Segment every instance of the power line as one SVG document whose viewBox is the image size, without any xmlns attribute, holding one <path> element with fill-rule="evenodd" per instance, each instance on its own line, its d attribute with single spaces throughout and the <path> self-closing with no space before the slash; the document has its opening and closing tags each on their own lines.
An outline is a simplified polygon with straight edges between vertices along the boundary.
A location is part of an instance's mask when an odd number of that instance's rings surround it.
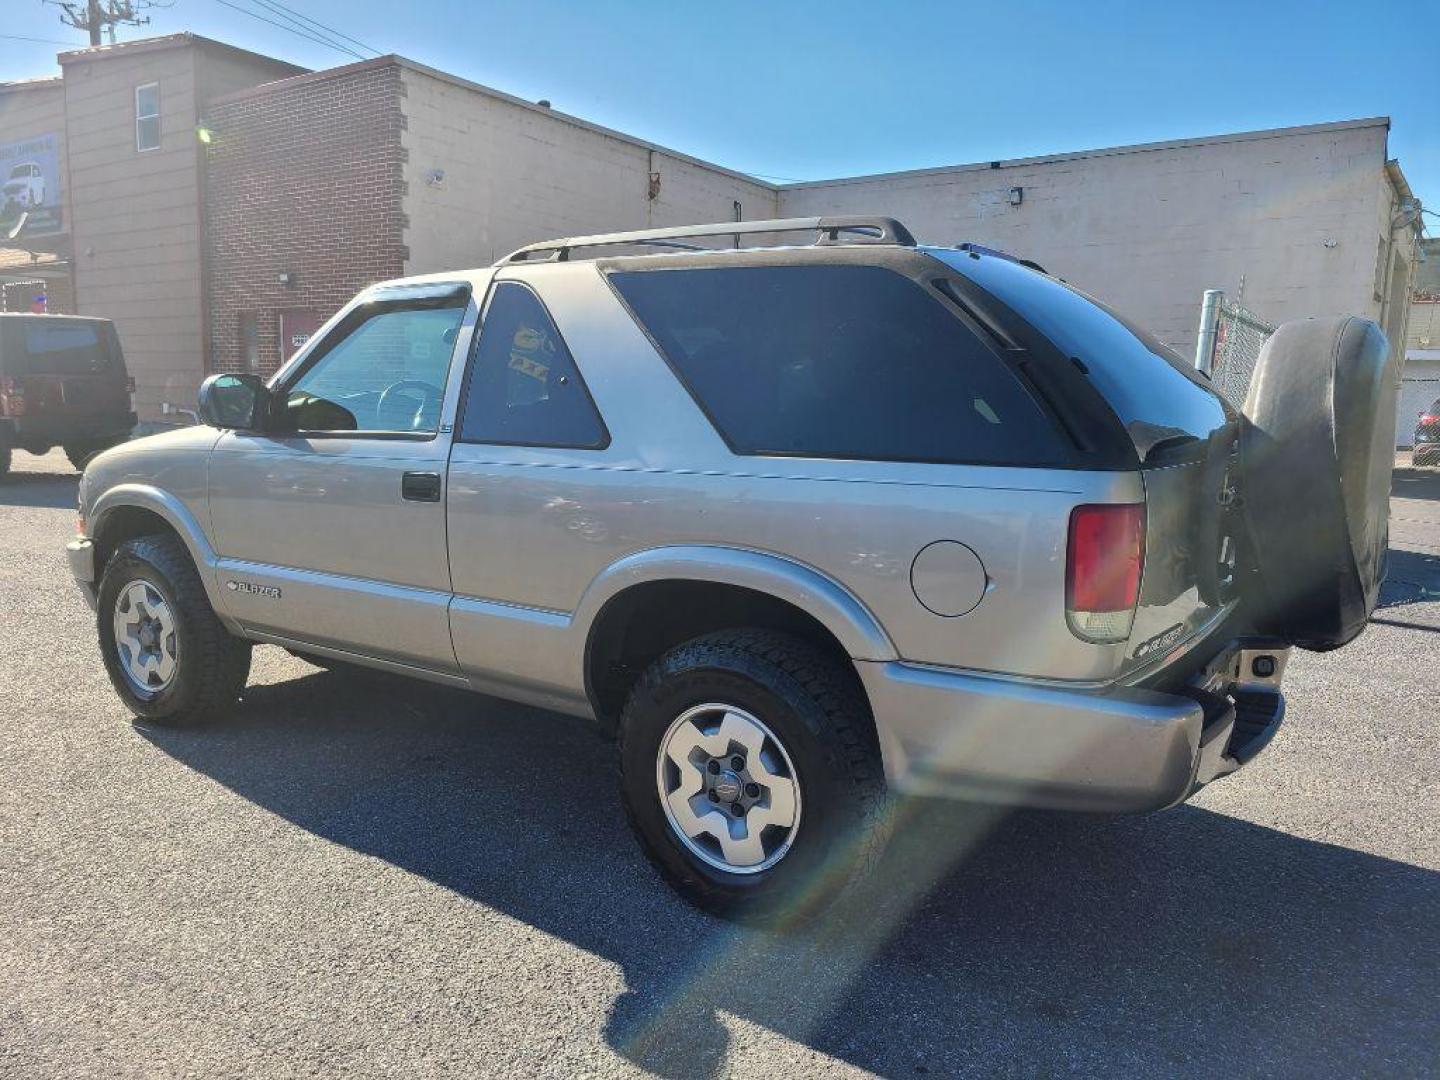
<svg viewBox="0 0 1440 1080">
<path fill-rule="evenodd" d="M 266 0 L 248 0 L 252 3 L 280 18 L 295 31 L 301 33 L 321 38 L 335 48 L 344 49 L 352 55 L 356 55 L 354 50 L 350 49 L 332 35 L 313 28 L 279 4 Z"/>
<path fill-rule="evenodd" d="M 364 60 L 368 58 L 334 41 L 313 33 L 265 17 L 252 10 L 240 6 L 230 0 L 214 0 L 219 4 L 268 24 L 351 56 L 359 60 Z"/>
<path fill-rule="evenodd" d="M 342 50 L 351 55 L 360 55 L 332 35 L 306 25 L 296 13 L 292 14 L 290 10 L 273 0 L 248 0 L 254 4 L 284 20 L 294 32 L 309 36 L 312 40 L 318 38 L 337 50 Z"/>
<path fill-rule="evenodd" d="M 0 39 L 59 45 L 75 45 L 75 42 L 53 39 L 6 34 L 0 34 Z M 82 47 L 77 45 L 77 48 Z"/>
<path fill-rule="evenodd" d="M 267 24 L 291 33 L 310 41 L 331 48 L 358 59 L 365 59 L 361 55 L 337 42 L 306 29 L 276 21 L 248 8 L 239 5 L 228 0 L 216 0 L 217 3 Z"/>
<path fill-rule="evenodd" d="M 282 16 L 307 23 L 333 37 L 341 39 L 377 55 L 381 55 L 381 51 L 302 13 L 279 0 L 253 0 L 256 2 Z"/>
</svg>

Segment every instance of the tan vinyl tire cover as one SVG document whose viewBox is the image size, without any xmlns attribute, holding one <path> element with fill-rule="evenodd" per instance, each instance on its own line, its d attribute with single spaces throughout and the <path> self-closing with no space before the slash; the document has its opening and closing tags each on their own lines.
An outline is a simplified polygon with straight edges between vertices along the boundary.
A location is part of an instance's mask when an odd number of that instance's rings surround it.
<svg viewBox="0 0 1440 1080">
<path fill-rule="evenodd" d="M 1398 371 L 1385 335 L 1375 323 L 1352 316 L 1297 320 L 1281 325 L 1261 351 L 1243 411 L 1248 421 L 1241 436 L 1243 513 L 1255 572 L 1247 585 L 1250 613 L 1258 628 L 1309 649 L 1324 650 L 1342 646 L 1361 632 L 1376 606 L 1385 566 L 1390 488 L 1394 457 Z"/>
</svg>

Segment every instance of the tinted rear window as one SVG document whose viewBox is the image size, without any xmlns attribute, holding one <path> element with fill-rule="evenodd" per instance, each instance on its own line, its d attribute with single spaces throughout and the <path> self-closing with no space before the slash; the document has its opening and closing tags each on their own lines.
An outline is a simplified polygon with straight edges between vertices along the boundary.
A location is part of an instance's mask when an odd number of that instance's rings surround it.
<svg viewBox="0 0 1440 1080">
<path fill-rule="evenodd" d="M 1065 444 L 1029 393 L 992 349 L 923 287 L 890 270 L 866 266 L 814 265 L 616 272 L 609 277 L 731 448 L 738 453 L 949 463 L 1010 464 L 1059 464 L 1068 456 Z"/>
<path fill-rule="evenodd" d="M 1032 325 L 1066 355 L 1081 360 L 1089 377 L 1130 433 L 1141 454 L 1152 445 L 1177 434 L 1204 437 L 1226 421 L 1220 400 L 1193 369 L 1166 347 L 1094 299 L 1054 279 L 1003 258 L 991 256 L 972 257 L 965 252 L 931 250 L 933 256 L 964 274 Z"/>
<path fill-rule="evenodd" d="M 107 326 L 103 323 L 52 321 L 42 315 L 34 319 L 6 320 L 3 349 L 4 369 L 9 374 L 44 374 L 75 375 L 108 372 L 112 366 L 112 348 Z"/>
</svg>

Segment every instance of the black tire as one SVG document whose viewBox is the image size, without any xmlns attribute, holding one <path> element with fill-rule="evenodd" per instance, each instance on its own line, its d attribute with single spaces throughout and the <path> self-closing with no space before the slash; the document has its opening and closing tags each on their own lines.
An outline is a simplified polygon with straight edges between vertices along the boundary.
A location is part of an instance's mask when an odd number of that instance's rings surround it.
<svg viewBox="0 0 1440 1080">
<path fill-rule="evenodd" d="M 887 808 L 881 757 L 868 704 L 854 673 L 801 639 L 772 631 L 741 629 L 714 633 L 677 646 L 650 666 L 630 694 L 619 724 L 622 795 L 627 816 L 649 860 L 680 895 L 700 909 L 741 922 L 765 922 L 782 913 L 787 920 L 821 909 L 867 873 L 881 853 Z M 784 745 L 798 775 L 802 809 L 790 848 L 774 865 L 757 873 L 731 873 L 703 861 L 687 848 L 666 816 L 657 787 L 657 760 L 666 731 L 685 710 L 713 701 L 739 707 L 762 721 Z"/>
<path fill-rule="evenodd" d="M 228 633 L 212 609 L 198 572 L 186 548 L 175 535 L 152 535 L 126 541 L 116 550 L 104 568 L 97 599 L 97 625 L 103 661 L 115 690 L 136 717 L 176 726 L 190 724 L 220 716 L 235 703 L 245 685 L 251 661 L 251 644 Z M 155 589 L 173 614 L 175 645 L 175 672 L 165 686 L 146 693 L 134 686 L 125 672 L 117 649 L 114 622 L 120 592 L 138 579 Z"/>
<path fill-rule="evenodd" d="M 0 480 L 4 480 L 8 475 L 11 466 L 12 458 L 12 450 L 8 443 L 0 439 Z"/>
<path fill-rule="evenodd" d="M 1308 649 L 1323 651 L 1345 645 L 1363 630 L 1377 603 L 1385 565 L 1391 475 L 1394 465 L 1397 379 L 1395 354 L 1377 324 L 1358 318 L 1336 317 L 1292 321 L 1280 326 L 1261 351 L 1244 408 L 1246 420 L 1241 439 L 1243 516 L 1253 575 L 1247 590 L 1251 620 L 1258 629 Z"/>
</svg>

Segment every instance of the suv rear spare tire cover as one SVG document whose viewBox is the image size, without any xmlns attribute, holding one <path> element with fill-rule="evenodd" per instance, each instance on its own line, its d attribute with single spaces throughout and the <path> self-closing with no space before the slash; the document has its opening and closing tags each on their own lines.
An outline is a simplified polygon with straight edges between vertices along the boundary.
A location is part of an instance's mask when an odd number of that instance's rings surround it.
<svg viewBox="0 0 1440 1080">
<path fill-rule="evenodd" d="M 1247 419 L 1241 441 L 1243 511 L 1254 571 L 1248 584 L 1251 614 L 1259 629 L 1321 652 L 1347 643 L 1360 633 L 1374 610 L 1384 574 L 1388 532 L 1388 502 L 1394 461 L 1397 373 L 1389 343 L 1376 323 L 1353 317 L 1329 317 L 1293 321 L 1280 326 L 1261 351 L 1243 411 Z"/>
</svg>

